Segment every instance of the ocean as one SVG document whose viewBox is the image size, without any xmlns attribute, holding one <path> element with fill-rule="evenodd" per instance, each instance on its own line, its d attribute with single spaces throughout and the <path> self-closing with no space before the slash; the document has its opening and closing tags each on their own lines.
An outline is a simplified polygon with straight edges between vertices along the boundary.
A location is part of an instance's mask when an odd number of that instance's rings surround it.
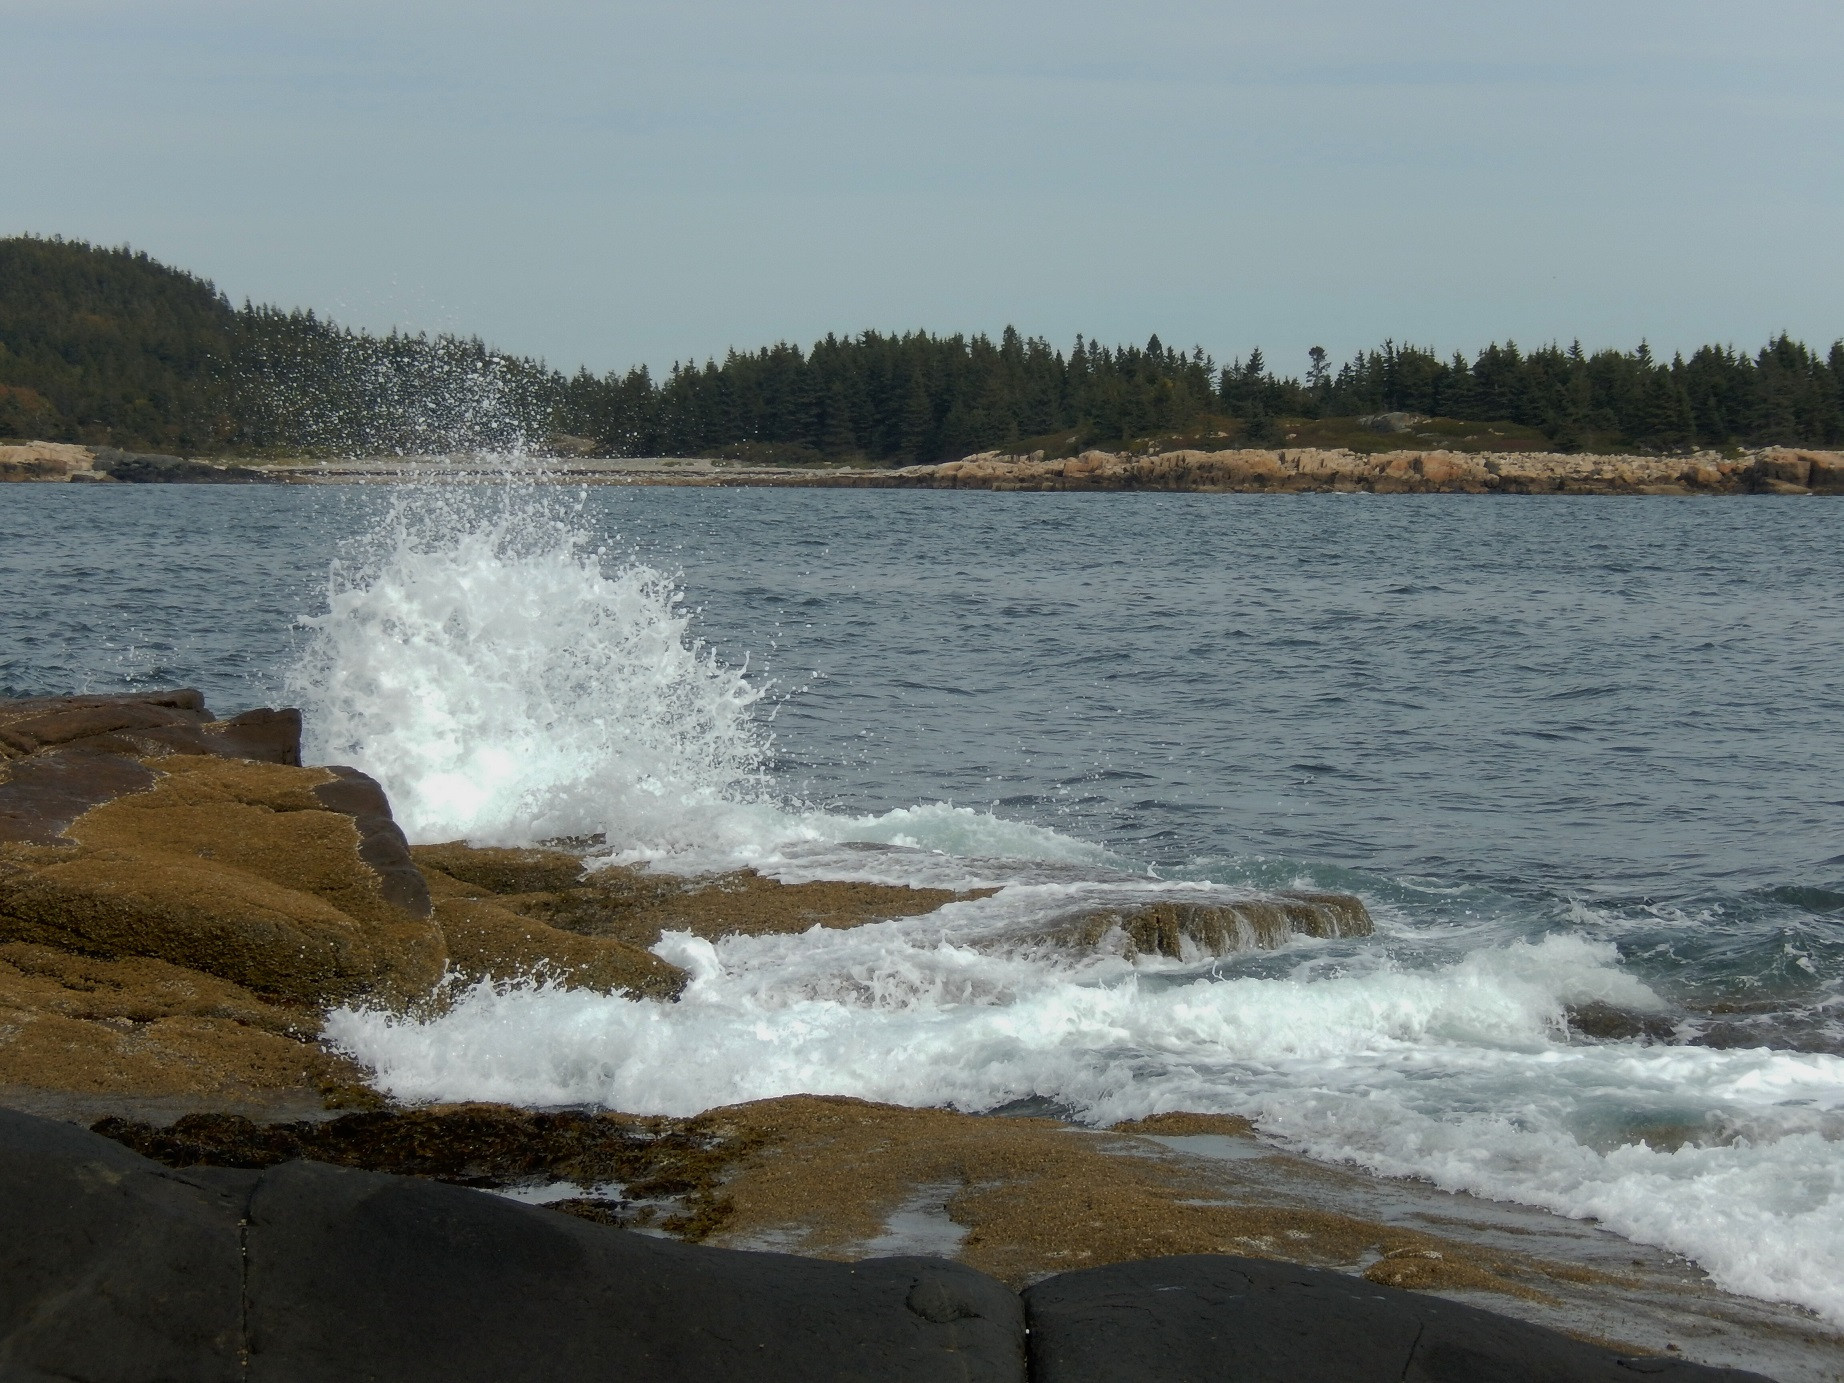
<svg viewBox="0 0 1844 1383">
<path fill-rule="evenodd" d="M 684 872 L 751 866 L 785 879 L 852 878 L 1001 890 L 921 918 L 808 935 L 661 942 L 694 979 L 676 1005 L 534 986 L 474 991 L 432 1022 L 345 1009 L 328 1030 L 403 1099 L 483 1099 L 677 1114 L 803 1090 L 973 1111 L 1040 1110 L 1099 1124 L 1175 1109 L 1246 1114 L 1272 1140 L 1313 1157 L 1586 1218 L 1693 1260 L 1725 1289 L 1800 1305 L 1844 1326 L 1844 511 L 1824 500 L 1065 494 L 533 486 L 6 486 L 0 519 L 0 696 L 197 685 L 220 714 L 276 702 L 303 706 L 314 759 L 357 764 L 382 780 L 411 839 L 513 844 L 570 837 L 597 857 Z M 1359 893 L 1377 934 L 1219 957 L 1135 959 L 1004 943 L 1071 909 L 1282 887 Z"/>
</svg>

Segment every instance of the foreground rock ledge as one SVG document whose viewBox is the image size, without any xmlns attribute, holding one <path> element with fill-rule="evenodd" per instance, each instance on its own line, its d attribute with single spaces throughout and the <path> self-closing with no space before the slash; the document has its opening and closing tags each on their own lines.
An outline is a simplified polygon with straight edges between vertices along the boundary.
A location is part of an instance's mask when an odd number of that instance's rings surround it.
<svg viewBox="0 0 1844 1383">
<path fill-rule="evenodd" d="M 93 1133 L 0 1111 L 0 1357 L 8 1377 L 116 1383 L 385 1379 L 398 1383 L 619 1378 L 658 1380 L 889 1380 L 893 1383 L 1136 1383 L 1140 1380 L 1235 1380 L 1239 1383 L 1452 1383 L 1489 1378 L 1512 1383 L 1616 1382 L 1642 1373 L 1692 1380 L 1760 1378 L 1674 1360 L 1623 1355 L 1486 1312 L 1304 1268 L 1219 1256 L 1154 1260 L 1055 1276 L 1018 1295 L 982 1273 L 937 1258 L 891 1258 L 850 1264 L 668 1243 L 437 1183 L 293 1161 L 262 1171 L 163 1168 Z"/>
</svg>

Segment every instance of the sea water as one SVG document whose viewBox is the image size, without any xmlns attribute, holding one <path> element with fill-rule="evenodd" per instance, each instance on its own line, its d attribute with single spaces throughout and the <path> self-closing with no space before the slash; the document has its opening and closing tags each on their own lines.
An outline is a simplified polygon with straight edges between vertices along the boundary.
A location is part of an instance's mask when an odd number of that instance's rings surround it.
<svg viewBox="0 0 1844 1383">
<path fill-rule="evenodd" d="M 801 1090 L 988 1111 L 1023 1102 L 1099 1123 L 1171 1109 L 1236 1112 L 1305 1154 L 1585 1217 L 1695 1259 L 1724 1287 L 1844 1316 L 1844 511 L 1827 501 L 1044 494 L 554 487 L 515 484 L 435 491 L 376 488 L 7 487 L 0 513 L 0 693 L 19 695 L 193 683 L 221 713 L 285 699 L 307 709 L 310 753 L 376 774 L 414 840 L 584 840 L 599 859 L 694 872 L 751 865 L 779 876 L 1001 888 L 934 914 L 847 931 L 709 942 L 669 935 L 657 949 L 693 977 L 676 1005 L 530 986 L 476 989 L 432 1023 L 345 1009 L 328 1029 L 402 1098 L 596 1104 L 673 1114 Z M 1192 962 L 993 947 L 990 938 L 1077 907 L 1199 895 L 1224 886 L 1348 889 L 1370 906 L 1378 934 Z M 1586 1037 L 1567 1017 L 1587 1004 L 1625 1017 L 1627 1037 Z"/>
</svg>

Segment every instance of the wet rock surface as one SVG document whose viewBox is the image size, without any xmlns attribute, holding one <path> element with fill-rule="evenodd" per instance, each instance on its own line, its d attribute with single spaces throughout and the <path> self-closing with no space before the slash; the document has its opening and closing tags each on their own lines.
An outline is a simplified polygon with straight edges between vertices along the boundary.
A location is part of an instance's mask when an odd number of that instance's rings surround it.
<svg viewBox="0 0 1844 1383">
<path fill-rule="evenodd" d="M 210 1114 L 189 1115 L 168 1126 L 109 1117 L 93 1129 L 167 1165 L 263 1168 L 297 1157 L 514 1193 L 558 1185 L 599 1194 L 567 1196 L 547 1206 L 607 1223 L 653 1225 L 680 1238 L 854 1260 L 888 1237 L 890 1217 L 916 1211 L 918 1188 L 930 1191 L 957 1258 L 1016 1287 L 1071 1267 L 1181 1253 L 1241 1253 L 1366 1270 L 1371 1280 L 1394 1286 L 1461 1289 L 1535 1300 L 1557 1282 L 1581 1277 L 1579 1269 L 1518 1252 L 1486 1251 L 1418 1227 L 1371 1221 L 1314 1204 L 1313 1197 L 1238 1196 L 1149 1138 L 1204 1135 L 1248 1139 L 1248 1122 L 1221 1115 L 1167 1114 L 1104 1132 L 1041 1118 L 990 1118 L 834 1097 L 792 1096 L 718 1109 L 690 1119 L 468 1105 L 356 1113 L 329 1120 L 268 1123 Z"/>
<path fill-rule="evenodd" d="M 1032 1349 L 1032 1378 L 1040 1383 L 1206 1383 L 1272 1379 L 1298 1383 L 1529 1383 L 1592 1380 L 1619 1383 L 1650 1375 L 1689 1381 L 1760 1379 L 1754 1375 L 1665 1358 L 1623 1355 L 1469 1306 L 1393 1291 L 1334 1273 L 1233 1257 L 1197 1256 L 1116 1265 L 1057 1276 L 1024 1292 Z"/>
<path fill-rule="evenodd" d="M 11 1230 L 0 1247 L 0 1364 L 7 1376 L 134 1383 L 138 1380 L 575 1380 L 609 1375 L 663 1380 L 762 1379 L 1016 1380 L 1024 1377 L 1022 1306 L 1006 1288 L 954 1263 L 900 1258 L 855 1265 L 693 1247 L 594 1225 L 452 1186 L 295 1160 L 263 1170 L 170 1171 L 78 1129 L 0 1111 L 0 1212 Z"/>
<path fill-rule="evenodd" d="M 493 1104 L 407 1110 L 380 1110 L 318 1120 L 259 1123 L 244 1117 L 208 1113 L 187 1115 L 167 1125 L 109 1117 L 96 1123 L 93 1130 L 167 1166 L 260 1169 L 303 1158 L 345 1167 L 423 1177 L 489 1191 L 529 1190 L 561 1183 L 599 1192 L 545 1201 L 546 1207 L 605 1223 L 654 1226 L 684 1239 L 701 1240 L 723 1224 L 732 1211 L 722 1185 L 735 1166 L 759 1148 L 762 1138 L 719 1115 L 676 1119 L 581 1111 L 528 1111 Z"/>
<path fill-rule="evenodd" d="M 1267 895 L 1215 903 L 1150 902 L 1131 907 L 1085 911 L 1030 938 L 1075 950 L 1110 950 L 1129 958 L 1146 955 L 1188 960 L 1204 956 L 1222 956 L 1245 950 L 1277 948 L 1298 936 L 1328 938 L 1369 936 L 1374 925 L 1362 901 L 1353 895 L 1284 891 Z"/>
<path fill-rule="evenodd" d="M 1017 1295 L 990 1276 L 936 1257 L 883 1257 L 848 1263 L 666 1242 L 431 1181 L 273 1157 L 290 1148 L 244 1133 L 254 1167 L 169 1169 L 84 1130 L 0 1111 L 0 1214 L 13 1232 L 0 1239 L 0 1356 L 10 1376 L 138 1383 L 166 1379 L 575 1379 L 608 1375 L 654 1379 L 1129 1380 L 1525 1380 L 1614 1380 L 1641 1373 L 1700 1379 L 1757 1377 L 1599 1347 L 1494 1314 L 1312 1269 L 1229 1256 L 1159 1258 L 1049 1277 Z M 494 1162 L 501 1140 L 488 1134 L 458 1169 Z M 423 1159 L 412 1136 L 399 1155 Z"/>
<path fill-rule="evenodd" d="M 696 878 L 659 874 L 644 868 L 600 865 L 590 869 L 581 858 L 561 851 L 478 848 L 453 842 L 416 847 L 413 853 L 440 897 L 481 901 L 559 931 L 647 948 L 668 931 L 686 932 L 713 941 L 726 936 L 801 933 L 813 927 L 846 928 L 932 912 L 948 903 L 991 895 L 996 889 L 953 890 L 843 881 L 784 883 L 747 869 Z"/>
</svg>

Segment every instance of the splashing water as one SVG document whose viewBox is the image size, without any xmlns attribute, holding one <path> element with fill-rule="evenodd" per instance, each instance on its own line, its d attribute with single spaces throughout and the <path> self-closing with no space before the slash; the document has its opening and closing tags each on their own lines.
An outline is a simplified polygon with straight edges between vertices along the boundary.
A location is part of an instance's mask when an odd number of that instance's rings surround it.
<svg viewBox="0 0 1844 1383">
<path fill-rule="evenodd" d="M 380 780 L 411 840 L 467 839 L 492 845 L 604 833 L 618 852 L 669 853 L 725 835 L 761 796 L 767 738 L 749 710 L 762 691 L 687 633 L 691 617 L 671 579 L 641 564 L 611 561 L 575 524 L 566 504 L 525 484 L 485 491 L 418 489 L 399 492 L 382 523 L 331 570 L 326 613 L 305 621 L 312 633 L 287 685 L 306 713 L 309 752 L 319 761 L 354 763 Z"/>
<path fill-rule="evenodd" d="M 790 847 L 834 877 L 883 877 L 873 861 L 813 855 L 814 848 L 854 841 L 983 858 L 1114 864 L 1109 852 L 1046 828 L 936 802 L 868 816 L 835 816 L 777 796 L 764 768 L 773 741 L 754 711 L 766 689 L 691 635 L 692 616 L 672 578 L 630 558 L 616 557 L 590 533 L 579 511 L 521 457 L 506 457 L 506 483 L 478 489 L 417 484 L 396 490 L 382 518 L 332 565 L 324 614 L 303 619 L 310 637 L 286 678 L 287 693 L 306 713 L 305 749 L 314 761 L 353 763 L 381 781 L 410 840 L 519 844 L 557 838 L 600 839 L 599 853 L 617 862 L 664 861 L 686 871 L 783 862 Z"/>
</svg>

